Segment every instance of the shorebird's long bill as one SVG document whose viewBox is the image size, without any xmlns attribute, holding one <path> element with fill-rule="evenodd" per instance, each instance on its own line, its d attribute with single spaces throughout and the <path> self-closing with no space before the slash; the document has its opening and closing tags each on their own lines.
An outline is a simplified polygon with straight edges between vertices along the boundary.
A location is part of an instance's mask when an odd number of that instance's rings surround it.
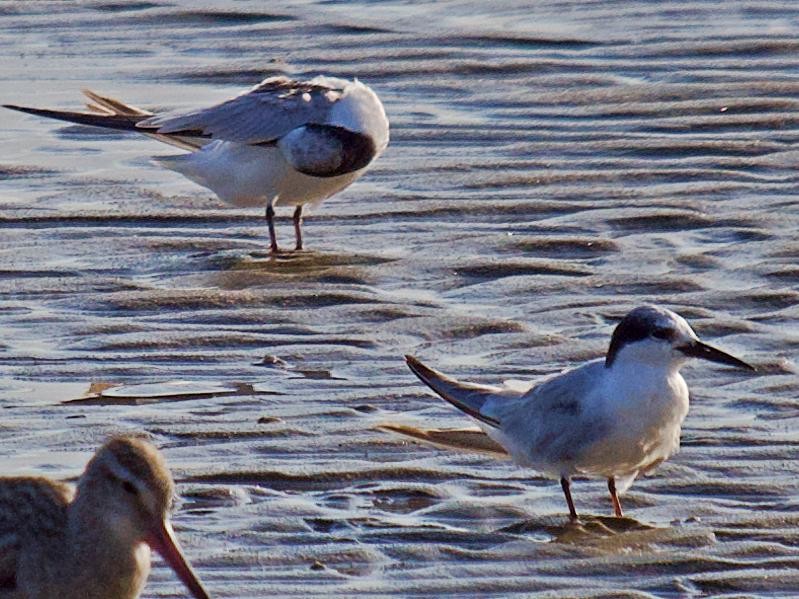
<svg viewBox="0 0 799 599">
<path fill-rule="evenodd" d="M 689 356 L 710 361 L 728 365 L 739 368 L 755 371 L 755 368 L 749 364 L 735 357 L 698 340 L 690 344 L 677 348 L 683 353 Z"/>
<path fill-rule="evenodd" d="M 210 599 L 210 595 L 206 591 L 183 554 L 169 522 L 163 519 L 151 532 L 145 540 L 154 550 L 158 552 L 174 571 L 196 599 Z"/>
</svg>

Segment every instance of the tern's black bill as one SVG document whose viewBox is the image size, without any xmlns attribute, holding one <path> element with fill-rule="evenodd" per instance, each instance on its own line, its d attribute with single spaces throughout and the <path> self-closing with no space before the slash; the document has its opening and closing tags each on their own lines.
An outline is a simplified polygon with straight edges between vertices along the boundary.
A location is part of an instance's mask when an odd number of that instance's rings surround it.
<svg viewBox="0 0 799 599">
<path fill-rule="evenodd" d="M 678 348 L 683 354 L 693 357 L 710 361 L 724 364 L 739 368 L 755 371 L 756 369 L 749 364 L 735 357 L 698 340 L 690 344 Z"/>
</svg>

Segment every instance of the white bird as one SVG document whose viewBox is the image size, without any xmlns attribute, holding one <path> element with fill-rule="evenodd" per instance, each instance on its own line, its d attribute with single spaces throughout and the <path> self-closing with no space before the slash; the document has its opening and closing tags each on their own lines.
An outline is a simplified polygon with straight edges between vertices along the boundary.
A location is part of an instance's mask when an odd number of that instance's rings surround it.
<svg viewBox="0 0 799 599">
<path fill-rule="evenodd" d="M 382 103 L 372 89 L 360 82 L 322 76 L 303 82 L 280 76 L 266 79 L 248 91 L 217 105 L 181 114 L 159 115 L 86 90 L 90 112 L 73 112 L 4 105 L 12 110 L 88 125 L 142 133 L 191 153 L 154 158 L 156 162 L 211 190 L 224 201 L 238 207 L 265 206 L 272 253 L 279 251 L 274 228 L 274 205 L 296 206 L 293 216 L 297 249 L 303 249 L 301 224 L 304 204 L 316 205 L 354 182 L 384 150 L 389 142 L 389 125 Z"/>
<path fill-rule="evenodd" d="M 570 479 L 576 475 L 606 477 L 616 517 L 624 515 L 617 495 L 626 491 L 638 475 L 650 471 L 679 449 L 681 425 L 689 409 L 689 389 L 679 370 L 692 356 L 754 371 L 752 366 L 701 341 L 683 318 L 669 310 L 653 306 L 643 306 L 630 311 L 615 328 L 606 356 L 549 378 L 536 385 L 521 389 L 510 386 L 490 386 L 459 382 L 424 365 L 412 356 L 406 356 L 407 364 L 418 378 L 444 399 L 476 420 L 488 436 L 510 455 L 516 463 L 560 480 L 572 520 L 578 519 L 570 491 Z M 384 427 L 403 434 L 402 427 Z M 414 438 L 426 437 L 412 431 Z"/>
</svg>

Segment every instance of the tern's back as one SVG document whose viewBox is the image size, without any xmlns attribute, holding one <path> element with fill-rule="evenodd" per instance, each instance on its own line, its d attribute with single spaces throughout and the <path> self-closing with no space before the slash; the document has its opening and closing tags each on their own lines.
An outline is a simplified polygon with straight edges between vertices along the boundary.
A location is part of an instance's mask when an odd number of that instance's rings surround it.
<svg viewBox="0 0 799 599">
<path fill-rule="evenodd" d="M 517 462 L 553 476 L 561 476 L 567 471 L 572 470 L 585 448 L 600 438 L 606 427 L 603 414 L 597 409 L 602 402 L 600 391 L 605 369 L 601 360 L 597 360 L 549 378 L 518 398 L 497 397 L 485 405 L 482 413 L 497 420 L 500 426 L 492 430 L 486 427 L 488 434 L 507 449 Z"/>
</svg>

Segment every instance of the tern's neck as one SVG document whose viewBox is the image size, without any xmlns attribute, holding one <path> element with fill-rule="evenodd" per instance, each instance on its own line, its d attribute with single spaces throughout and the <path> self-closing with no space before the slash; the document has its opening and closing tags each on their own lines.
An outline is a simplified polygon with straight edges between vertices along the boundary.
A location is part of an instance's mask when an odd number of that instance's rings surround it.
<svg viewBox="0 0 799 599">
<path fill-rule="evenodd" d="M 623 386 L 629 385 L 639 387 L 649 384 L 656 384 L 677 377 L 681 378 L 679 371 L 681 362 L 674 362 L 658 363 L 645 361 L 617 359 L 608 370 L 609 376 Z"/>
</svg>

